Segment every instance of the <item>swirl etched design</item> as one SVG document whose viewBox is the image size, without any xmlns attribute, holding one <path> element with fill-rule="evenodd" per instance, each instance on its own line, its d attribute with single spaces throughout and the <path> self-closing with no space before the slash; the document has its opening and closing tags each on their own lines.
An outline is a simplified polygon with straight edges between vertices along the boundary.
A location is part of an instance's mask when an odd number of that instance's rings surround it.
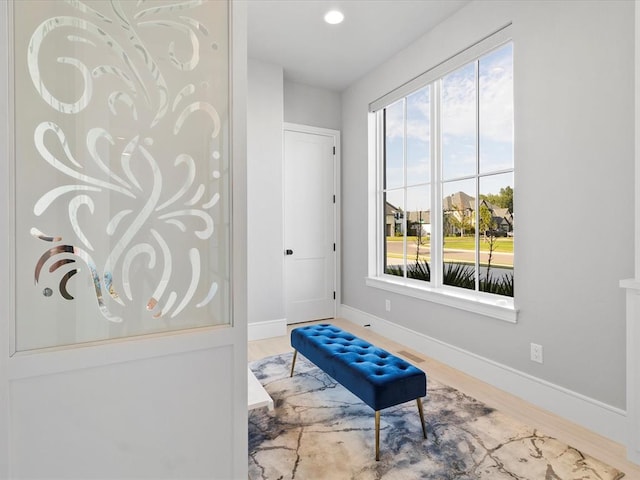
<svg viewBox="0 0 640 480">
<path fill-rule="evenodd" d="M 204 0 L 190 0 L 147 3 L 143 0 L 86 2 L 67 0 L 54 16 L 48 16 L 34 30 L 28 43 L 26 64 L 33 87 L 50 113 L 33 128 L 33 146 L 56 182 L 49 183 L 33 204 L 34 223 L 29 234 L 43 244 L 42 254 L 35 261 L 34 281 L 36 285 L 58 278 L 54 293 L 66 302 L 75 300 L 73 285 L 85 270 L 89 274 L 98 311 L 111 323 L 127 322 L 127 308 L 133 305 L 133 316 L 141 304 L 151 318 L 176 318 L 209 305 L 220 291 L 220 281 L 225 280 L 225 258 L 229 247 L 225 232 L 216 232 L 228 219 L 223 199 L 228 128 L 228 64 L 226 31 L 214 31 L 204 20 L 212 5 Z M 52 293 L 49 287 L 43 290 L 48 298 Z"/>
</svg>

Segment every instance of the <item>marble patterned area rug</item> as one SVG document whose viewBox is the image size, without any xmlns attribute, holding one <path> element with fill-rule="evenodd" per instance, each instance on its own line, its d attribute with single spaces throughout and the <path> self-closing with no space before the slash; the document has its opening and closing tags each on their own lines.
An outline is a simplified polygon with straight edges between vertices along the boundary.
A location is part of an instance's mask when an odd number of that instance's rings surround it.
<svg viewBox="0 0 640 480">
<path fill-rule="evenodd" d="M 402 479 L 469 480 L 473 479 L 502 480 L 604 480 L 623 478 L 623 473 L 543 433 L 514 421 L 499 412 L 456 390 L 428 378 L 428 392 L 424 407 L 428 439 L 423 439 L 416 402 L 410 402 L 381 411 L 380 461 L 375 462 L 374 411 L 355 396 L 299 354 L 294 375 L 290 379 L 291 353 L 264 358 L 249 365 L 274 400 L 275 410 L 260 409 L 249 412 L 249 480 L 337 480 Z"/>
</svg>

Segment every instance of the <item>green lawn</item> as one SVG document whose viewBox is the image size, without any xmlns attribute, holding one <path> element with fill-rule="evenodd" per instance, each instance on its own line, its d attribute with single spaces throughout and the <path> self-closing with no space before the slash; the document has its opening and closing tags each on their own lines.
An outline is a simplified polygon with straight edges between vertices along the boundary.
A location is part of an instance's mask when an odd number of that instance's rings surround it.
<svg viewBox="0 0 640 480">
<path fill-rule="evenodd" d="M 445 248 L 464 250 L 474 250 L 474 237 L 445 237 Z M 494 251 L 505 253 L 513 253 L 513 238 L 507 237 L 501 237 L 499 238 L 495 238 Z M 480 237 L 480 251 L 489 251 L 489 242 Z M 397 237 L 387 237 L 387 241 L 402 241 L 402 237 Z M 408 235 L 407 240 L 408 243 L 416 242 L 417 237 Z"/>
<path fill-rule="evenodd" d="M 445 241 L 444 244 L 445 248 L 459 249 L 464 250 L 473 250 L 475 241 L 473 237 L 445 237 Z M 506 253 L 513 253 L 513 238 L 507 237 L 494 238 L 494 251 Z M 480 241 L 480 251 L 489 251 L 489 241 L 485 241 L 481 236 Z"/>
</svg>

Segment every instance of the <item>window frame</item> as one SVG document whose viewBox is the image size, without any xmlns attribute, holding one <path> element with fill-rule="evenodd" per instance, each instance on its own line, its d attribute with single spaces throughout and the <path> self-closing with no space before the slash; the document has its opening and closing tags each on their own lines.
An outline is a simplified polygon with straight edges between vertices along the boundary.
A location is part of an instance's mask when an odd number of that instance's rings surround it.
<svg viewBox="0 0 640 480">
<path fill-rule="evenodd" d="M 445 181 L 442 177 L 440 133 L 440 80 L 448 74 L 513 41 L 510 24 L 499 30 L 369 104 L 368 130 L 369 140 L 369 243 L 367 286 L 460 309 L 513 323 L 517 322 L 517 309 L 515 305 L 515 298 L 452 286 L 444 285 L 441 277 L 443 256 L 442 239 L 443 227 L 442 214 L 433 214 L 442 210 L 442 192 Z M 385 273 L 385 236 L 381 234 L 385 227 L 385 207 L 384 162 L 385 146 L 384 109 L 396 102 L 430 85 L 431 178 L 429 182 L 431 186 L 431 257 L 432 273 L 430 282 L 392 275 Z M 477 171 L 473 177 L 476 187 L 483 174 Z M 476 194 L 476 204 L 479 204 L 479 190 Z M 515 178 L 515 165 L 510 171 Z M 406 263 L 406 245 L 404 245 L 405 257 Z M 476 231 L 476 244 L 479 235 Z M 408 188 L 405 181 L 404 190 Z"/>
</svg>

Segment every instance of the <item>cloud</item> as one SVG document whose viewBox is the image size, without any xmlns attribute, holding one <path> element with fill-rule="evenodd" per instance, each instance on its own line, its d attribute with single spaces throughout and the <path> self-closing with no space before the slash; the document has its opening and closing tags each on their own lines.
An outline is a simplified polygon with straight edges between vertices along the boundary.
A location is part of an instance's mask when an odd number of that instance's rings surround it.
<svg viewBox="0 0 640 480">
<path fill-rule="evenodd" d="M 462 68 L 451 73 L 442 79 L 441 86 L 442 93 L 441 106 L 441 119 L 443 136 L 447 137 L 475 137 L 476 103 L 475 64 L 469 64 Z"/>
<path fill-rule="evenodd" d="M 480 105 L 479 130 L 483 169 L 508 168 L 512 161 L 513 129 L 513 68 L 512 45 L 508 44 L 480 58 L 478 65 L 478 89 L 476 85 L 476 63 L 472 62 L 445 76 L 441 81 L 441 120 L 443 167 L 444 178 L 450 178 L 471 174 L 475 171 L 476 151 L 476 103 Z M 407 153 L 418 158 L 428 153 L 430 139 L 430 87 L 428 86 L 387 107 L 386 112 L 387 130 L 387 141 L 403 143 L 406 134 Z M 407 120 L 405 125 L 405 108 L 407 113 Z"/>
<path fill-rule="evenodd" d="M 495 52 L 481 60 L 479 76 L 480 94 L 480 136 L 491 141 L 512 143 L 513 139 L 513 117 L 514 113 L 513 100 L 513 62 L 509 46 Z"/>
<path fill-rule="evenodd" d="M 479 64 L 479 90 L 476 92 L 475 71 L 475 63 L 470 63 L 442 78 L 442 96 L 441 117 L 443 135 L 475 138 L 476 130 L 476 95 L 479 95 L 480 111 L 480 134 L 483 139 L 495 142 L 513 142 L 513 65 L 510 44 L 481 58 Z M 426 142 L 430 142 L 430 91 L 428 86 L 406 97 L 407 118 L 406 133 L 408 139 L 413 138 Z M 404 116 L 404 100 L 400 100 L 387 108 L 387 137 L 403 137 L 405 133 Z"/>
<path fill-rule="evenodd" d="M 446 76 L 442 82 L 442 130 L 444 134 L 463 137 L 475 137 L 476 123 L 476 95 L 479 95 L 480 115 L 480 139 L 496 142 L 513 142 L 513 68 L 510 44 L 480 59 L 479 66 L 479 87 L 476 92 L 475 75 L 475 63 L 469 64 Z"/>
<path fill-rule="evenodd" d="M 430 103 L 429 88 L 426 87 L 408 96 L 406 100 L 407 118 L 406 133 L 408 139 L 413 139 L 425 142 L 430 142 Z M 405 131 L 404 118 L 404 101 L 400 100 L 386 108 L 386 131 L 387 137 L 395 138 L 404 136 Z"/>
<path fill-rule="evenodd" d="M 401 100 L 385 108 L 386 117 L 385 115 L 385 131 L 387 138 L 395 139 L 396 138 L 404 138 L 404 101 Z"/>
<path fill-rule="evenodd" d="M 431 113 L 430 92 L 430 87 L 426 87 L 407 97 L 407 135 L 408 139 L 415 139 L 426 143 L 430 141 L 430 117 Z"/>
</svg>

